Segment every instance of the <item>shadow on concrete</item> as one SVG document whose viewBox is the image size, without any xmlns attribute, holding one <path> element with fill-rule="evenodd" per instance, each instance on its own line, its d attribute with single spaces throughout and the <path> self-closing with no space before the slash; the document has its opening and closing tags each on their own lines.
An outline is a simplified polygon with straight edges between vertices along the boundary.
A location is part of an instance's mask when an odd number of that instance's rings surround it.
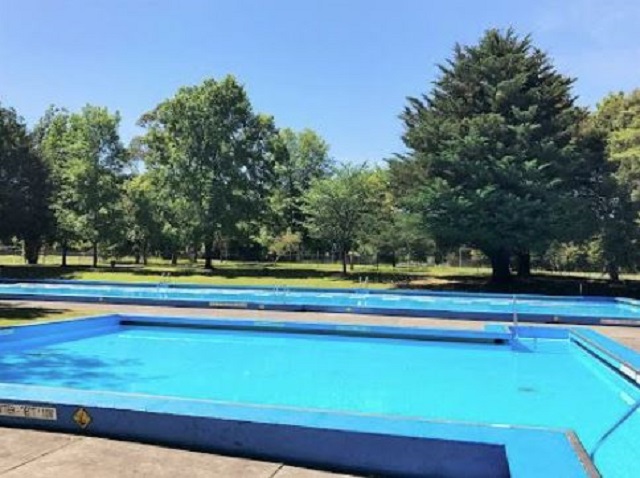
<svg viewBox="0 0 640 478">
<path fill-rule="evenodd" d="M 27 307 L 20 305 L 15 306 L 10 303 L 0 303 L 0 320 L 19 321 L 26 321 L 47 318 L 55 319 L 58 316 L 69 312 L 69 310 L 60 308 L 40 307 Z"/>
</svg>

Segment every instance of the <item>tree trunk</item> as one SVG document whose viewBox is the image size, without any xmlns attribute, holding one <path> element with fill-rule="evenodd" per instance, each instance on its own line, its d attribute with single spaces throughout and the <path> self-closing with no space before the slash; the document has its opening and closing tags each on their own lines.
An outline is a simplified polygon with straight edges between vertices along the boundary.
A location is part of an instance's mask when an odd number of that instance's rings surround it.
<svg viewBox="0 0 640 478">
<path fill-rule="evenodd" d="M 212 270 L 213 269 L 212 258 L 213 254 L 213 250 L 212 241 L 208 240 L 205 244 L 204 251 L 204 255 L 205 263 L 204 268 L 208 270 Z"/>
<path fill-rule="evenodd" d="M 148 261 L 148 256 L 147 258 L 148 252 L 148 246 L 146 242 L 146 240 L 143 244 L 142 251 L 142 261 L 144 266 L 146 266 Z"/>
<path fill-rule="evenodd" d="M 606 266 L 606 270 L 612 282 L 620 282 L 619 272 L 619 268 L 615 262 L 607 262 Z"/>
<path fill-rule="evenodd" d="M 67 256 L 68 250 L 66 241 L 64 241 L 61 245 L 61 266 L 63 267 L 67 267 Z"/>
<path fill-rule="evenodd" d="M 492 267 L 492 281 L 496 283 L 505 283 L 511 281 L 510 260 L 510 254 L 504 249 L 500 249 L 489 254 Z"/>
<path fill-rule="evenodd" d="M 134 261 L 136 265 L 139 265 L 141 261 L 141 255 L 139 251 L 136 251 L 135 255 L 134 256 Z"/>
<path fill-rule="evenodd" d="M 172 266 L 176 266 L 177 264 L 177 253 L 174 251 L 172 251 L 171 256 L 171 264 Z"/>
<path fill-rule="evenodd" d="M 397 259 L 395 251 L 393 251 L 391 255 L 392 261 L 392 267 L 395 269 L 397 265 Z"/>
<path fill-rule="evenodd" d="M 95 242 L 92 242 L 92 260 L 93 268 L 97 268 L 98 264 L 98 245 L 97 241 L 93 241 Z"/>
<path fill-rule="evenodd" d="M 39 239 L 25 239 L 24 244 L 24 257 L 29 265 L 34 265 L 38 263 L 39 252 L 41 244 Z"/>
<path fill-rule="evenodd" d="M 531 256 L 529 252 L 522 252 L 517 254 L 517 275 L 522 278 L 526 278 L 531 276 Z"/>
<path fill-rule="evenodd" d="M 348 254 L 346 250 L 343 250 L 341 254 L 342 262 L 342 272 L 343 276 L 346 276 L 347 274 L 347 254 Z"/>
</svg>

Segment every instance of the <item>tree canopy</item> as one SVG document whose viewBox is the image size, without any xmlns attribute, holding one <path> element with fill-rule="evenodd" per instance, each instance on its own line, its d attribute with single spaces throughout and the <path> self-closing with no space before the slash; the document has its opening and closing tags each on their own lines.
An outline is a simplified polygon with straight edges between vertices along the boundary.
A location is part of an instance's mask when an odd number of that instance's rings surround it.
<svg viewBox="0 0 640 478">
<path fill-rule="evenodd" d="M 144 132 L 125 147 L 120 139 L 120 114 L 92 104 L 75 111 L 51 106 L 31 130 L 13 109 L 0 105 L 0 242 L 22 246 L 26 260 L 36 262 L 42 244 L 59 249 L 65 266 L 69 250 L 92 248 L 94 267 L 99 257 L 133 256 L 137 264 L 155 253 L 175 264 L 183 257 L 195 263 L 203 253 L 205 267 L 211 270 L 214 258 L 294 260 L 338 256 L 345 274 L 349 258 L 360 257 L 370 262 L 438 261 L 457 248 L 472 249 L 472 255 L 490 261 L 493 281 L 510 281 L 513 267 L 524 277 L 535 267 L 563 264 L 607 272 L 613 281 L 640 265 L 640 89 L 610 94 L 593 110 L 575 105 L 572 79 L 558 71 L 550 57 L 534 44 L 531 37 L 496 29 L 487 31 L 474 45 L 456 45 L 450 58 L 440 65 L 435 83 L 422 95 L 409 98 L 401 116 L 405 152 L 372 168 L 333 160 L 328 143 L 313 129 L 278 128 L 272 116 L 255 111 L 245 88 L 233 75 L 180 88 L 138 119 Z"/>
<path fill-rule="evenodd" d="M 272 209 L 275 215 L 276 227 L 279 233 L 289 228 L 292 232 L 305 233 L 305 217 L 302 206 L 303 196 L 314 180 L 326 177 L 330 174 L 333 166 L 332 161 L 329 156 L 329 146 L 317 133 L 308 129 L 298 132 L 286 128 L 279 131 L 279 140 L 284 149 L 280 161 L 276 166 L 275 172 L 276 184 L 272 198 Z"/>
<path fill-rule="evenodd" d="M 376 209 L 376 201 L 379 197 L 375 174 L 363 167 L 344 166 L 337 169 L 331 177 L 315 180 L 304 196 L 304 212 L 309 217 L 308 224 L 311 235 L 328 243 L 335 249 L 342 261 L 343 274 L 347 273 L 348 254 L 353 251 L 354 246 L 366 235 L 371 217 Z"/>
<path fill-rule="evenodd" d="M 51 168 L 54 186 L 52 205 L 57 225 L 58 237 L 65 249 L 70 241 L 86 241 L 92 245 L 94 268 L 98 261 L 98 243 L 107 241 L 119 232 L 118 221 L 122 181 L 127 163 L 127 152 L 120 140 L 118 129 L 120 121 L 119 115 L 110 113 L 106 108 L 88 105 L 75 114 L 62 110 L 53 110 L 47 113 L 39 125 L 40 150 Z M 67 258 L 63 252 L 63 266 Z"/>
<path fill-rule="evenodd" d="M 631 189 L 634 201 L 640 201 L 640 88 L 626 94 L 622 92 L 609 95 L 599 104 L 594 114 L 594 122 L 596 126 L 606 132 L 607 136 L 606 150 L 608 158 L 614 165 L 616 176 L 620 182 L 628 185 Z"/>
<path fill-rule="evenodd" d="M 620 267 L 634 268 L 640 257 L 637 247 L 640 237 L 638 229 L 638 215 L 640 211 L 640 88 L 627 94 L 619 93 L 608 95 L 598 106 L 591 119 L 592 126 L 602 137 L 607 165 L 607 171 L 602 178 L 599 199 L 594 209 L 598 212 L 598 223 L 600 227 L 595 237 L 596 256 L 613 280 L 618 280 Z"/>
<path fill-rule="evenodd" d="M 571 89 L 573 80 L 557 72 L 547 55 L 533 45 L 530 37 L 520 37 L 512 31 L 489 30 L 474 46 L 456 46 L 452 59 L 440 67 L 440 75 L 431 92 L 419 98 L 411 98 L 401 117 L 405 126 L 404 141 L 409 150 L 407 155 L 391 161 L 391 169 L 398 179 L 413 186 L 411 205 L 422 213 L 432 235 L 442 247 L 466 245 L 482 250 L 492 261 L 494 280 L 508 280 L 510 256 L 544 248 L 562 231 L 562 204 L 574 193 L 570 183 L 581 164 L 575 151 L 574 131 L 583 114 L 575 105 Z"/>
<path fill-rule="evenodd" d="M 25 257 L 31 263 L 36 263 L 40 244 L 50 232 L 51 224 L 51 212 L 49 207 L 50 193 L 49 170 L 35 147 L 24 122 L 13 109 L 4 107 L 0 103 L 0 240 L 16 237 L 24 241 Z"/>
<path fill-rule="evenodd" d="M 142 140 L 147 150 L 145 155 L 149 169 L 158 172 L 177 200 L 181 200 L 195 217 L 192 234 L 194 241 L 204 244 L 206 267 L 212 268 L 212 250 L 214 242 L 218 236 L 232 234 L 239 224 L 255 218 L 263 211 L 266 196 L 273 181 L 273 170 L 277 159 L 275 146 L 276 130 L 272 117 L 255 113 L 243 86 L 231 75 L 219 81 L 208 79 L 199 85 L 182 88 L 171 98 L 163 102 L 141 118 L 140 124 L 148 130 Z"/>
</svg>

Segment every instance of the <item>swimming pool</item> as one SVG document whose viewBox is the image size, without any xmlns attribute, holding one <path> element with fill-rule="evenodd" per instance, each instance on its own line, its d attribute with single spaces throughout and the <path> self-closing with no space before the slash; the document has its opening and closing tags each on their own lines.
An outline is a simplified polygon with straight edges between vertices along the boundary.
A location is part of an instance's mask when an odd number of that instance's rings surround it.
<svg viewBox="0 0 640 478">
<path fill-rule="evenodd" d="M 77 321 L 0 329 L 0 425 L 39 427 L 169 444 L 355 472 L 423 476 L 431 472 L 444 476 L 598 476 L 588 457 L 604 434 L 640 399 L 640 355 L 591 331 L 537 327 L 508 328 L 490 325 L 485 331 L 463 331 L 174 318 L 115 315 Z M 640 411 L 633 413 L 598 448 L 593 463 L 605 477 L 633 476 L 640 466 Z"/>
<path fill-rule="evenodd" d="M 521 322 L 537 322 L 640 325 L 640 306 L 638 301 L 623 298 L 589 297 L 554 297 L 546 296 L 431 292 L 427 291 L 312 289 L 297 288 L 221 287 L 168 284 L 132 284 L 84 281 L 40 281 L 0 283 L 0 299 L 60 300 L 167 305 L 189 307 L 201 307 L 293 310 L 298 311 L 340 312 L 487 320 L 512 320 L 515 313 Z"/>
</svg>

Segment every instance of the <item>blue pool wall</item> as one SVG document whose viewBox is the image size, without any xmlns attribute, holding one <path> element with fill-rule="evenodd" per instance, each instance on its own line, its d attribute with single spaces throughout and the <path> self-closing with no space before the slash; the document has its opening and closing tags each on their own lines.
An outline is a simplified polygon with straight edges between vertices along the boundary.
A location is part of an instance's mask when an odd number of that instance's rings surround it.
<svg viewBox="0 0 640 478">
<path fill-rule="evenodd" d="M 582 341 L 587 341 L 592 348 L 605 351 L 607 355 L 617 357 L 620 362 L 625 364 L 634 369 L 640 370 L 640 354 L 608 337 L 588 328 L 573 328 L 572 335 L 576 338 Z"/>
<path fill-rule="evenodd" d="M 25 404 L 56 407 L 59 418 L 57 422 L 0 416 L 0 425 L 35 428 L 169 445 L 190 449 L 203 450 L 355 473 L 400 476 L 486 477 L 515 476 L 526 478 L 540 476 L 552 469 L 559 476 L 599 476 L 574 434 L 565 430 L 430 421 L 280 409 L 179 401 L 173 402 L 157 397 L 132 396 L 119 398 L 109 406 L 105 394 L 59 389 L 46 390 L 22 385 L 0 385 L 0 403 Z M 398 332 L 398 338 L 439 338 L 485 340 L 489 342 L 511 336 L 512 331 L 506 328 L 482 332 L 316 324 L 274 323 L 263 321 L 246 321 L 127 315 L 112 315 L 71 321 L 0 328 L 0 351 L 20 347 L 29 347 L 114 331 L 124 323 L 156 325 L 174 324 L 295 331 L 366 334 L 385 336 Z M 78 407 L 85 407 L 93 421 L 83 430 L 71 419 Z M 525 337 L 529 332 L 524 327 L 520 332 Z M 531 330 L 542 337 L 547 332 Z"/>
<path fill-rule="evenodd" d="M 387 326 L 375 326 L 348 324 L 332 324 L 305 322 L 286 322 L 274 320 L 250 320 L 164 316 L 160 317 L 141 314 L 110 314 L 101 316 L 23 325 L 0 327 L 0 352 L 47 345 L 63 340 L 72 340 L 90 337 L 96 335 L 117 331 L 121 325 L 134 325 L 197 327 L 209 329 L 243 330 L 257 332 L 328 334 L 334 335 L 419 340 L 434 340 L 475 341 L 508 344 L 513 335 L 507 329 L 481 330 L 423 328 L 414 328 Z"/>
<path fill-rule="evenodd" d="M 444 477 L 499 478 L 511 476 L 504 445 L 389 435 L 256 422 L 93 407 L 86 407 L 93 421 L 82 431 L 72 418 L 79 405 L 58 405 L 59 420 L 54 423 L 43 421 L 32 426 L 49 430 L 135 441 L 144 443 L 161 444 L 197 451 L 209 451 L 236 456 L 353 473 L 411 477 L 436 476 Z M 1 417 L 0 422 L 3 426 L 24 426 L 24 420 Z M 20 402 L 24 404 L 43 405 L 39 403 Z"/>
<path fill-rule="evenodd" d="M 286 303 L 267 303 L 243 300 L 236 302 L 213 302 L 202 299 L 186 299 L 90 296 L 46 295 L 10 293 L 5 295 L 0 292 L 0 297 L 9 300 L 35 300 L 71 302 L 104 303 L 131 305 L 165 306 L 187 308 L 239 308 L 251 310 L 274 310 L 296 312 L 312 312 L 351 313 L 373 315 L 402 316 L 418 318 L 439 318 L 457 320 L 498 321 L 513 321 L 513 314 L 502 312 L 482 312 L 429 309 L 387 308 L 380 308 L 373 306 L 344 306 Z M 640 301 L 628 298 L 589 296 L 551 296 L 527 294 L 507 294 L 401 290 L 386 290 L 366 289 L 367 294 L 419 295 L 424 296 L 454 296 L 503 299 L 514 297 L 522 299 L 623 303 L 640 308 Z M 518 321 L 528 323 L 550 323 L 594 325 L 625 325 L 640 326 L 640 318 L 612 318 L 596 316 L 591 317 L 563 313 L 559 315 L 553 314 L 518 312 Z M 348 289 L 262 286 L 222 286 L 214 285 L 162 283 L 162 287 L 172 288 L 204 289 L 209 288 L 233 290 L 258 290 L 273 291 L 292 290 L 323 293 L 362 293 L 364 289 Z M 156 287 L 159 283 L 145 282 L 127 283 L 110 281 L 70 280 L 46 280 L 0 279 L 3 283 L 18 283 L 83 285 L 96 285 L 118 287 Z"/>
<path fill-rule="evenodd" d="M 87 285 L 139 287 L 156 287 L 160 285 L 164 288 L 215 289 L 242 290 L 285 291 L 293 291 L 327 293 L 354 293 L 406 295 L 431 296 L 455 296 L 502 299 L 515 297 L 524 299 L 581 301 L 612 302 L 626 303 L 640 307 L 640 300 L 624 297 L 580 295 L 573 296 L 557 295 L 496 293 L 486 292 L 440 291 L 425 289 L 405 289 L 389 288 L 385 289 L 373 288 L 338 288 L 293 286 L 237 285 L 202 284 L 175 282 L 157 282 L 143 281 L 129 282 L 98 280 L 59 279 L 44 279 L 0 278 L 0 283 L 8 283 L 13 284 L 22 283 L 45 284 Z"/>
</svg>

